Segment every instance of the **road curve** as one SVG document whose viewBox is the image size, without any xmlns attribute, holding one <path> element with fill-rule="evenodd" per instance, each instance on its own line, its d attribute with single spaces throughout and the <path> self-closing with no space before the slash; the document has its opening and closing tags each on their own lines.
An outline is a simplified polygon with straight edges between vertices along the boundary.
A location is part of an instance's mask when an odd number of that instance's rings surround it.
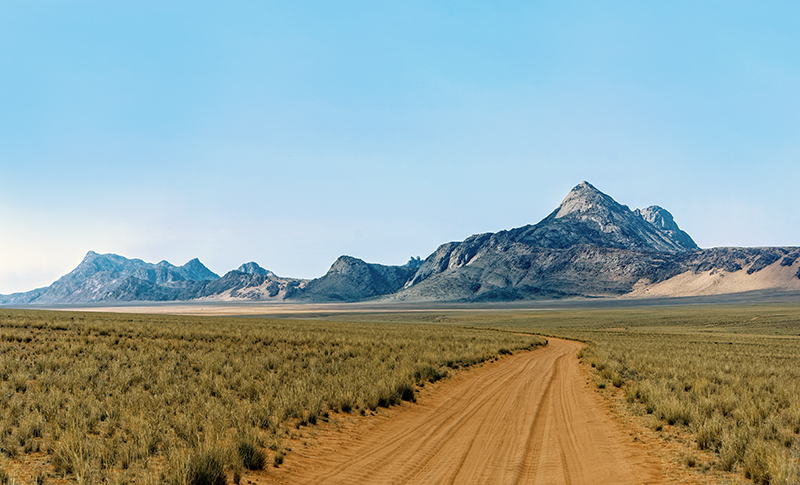
<svg viewBox="0 0 800 485">
<path fill-rule="evenodd" d="M 596 391 L 590 388 L 575 355 L 581 343 L 550 338 L 548 346 L 529 352 L 524 352 L 464 373 L 452 382 L 446 382 L 427 399 L 423 399 L 370 429 L 355 428 L 326 445 L 325 441 L 297 452 L 296 464 L 277 472 L 279 481 L 288 483 L 351 484 L 635 484 L 663 483 L 663 476 L 657 463 L 647 455 L 641 443 L 635 443 L 612 417 Z"/>
</svg>

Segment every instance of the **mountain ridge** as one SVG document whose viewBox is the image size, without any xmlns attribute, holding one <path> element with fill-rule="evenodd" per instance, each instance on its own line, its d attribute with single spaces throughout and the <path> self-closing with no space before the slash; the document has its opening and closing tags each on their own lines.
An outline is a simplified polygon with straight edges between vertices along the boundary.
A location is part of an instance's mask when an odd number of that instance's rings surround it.
<svg viewBox="0 0 800 485">
<path fill-rule="evenodd" d="M 0 297 L 0 304 L 63 304 L 120 301 L 236 300 L 313 302 L 396 301 L 501 301 L 579 297 L 681 296 L 692 290 L 700 294 L 771 288 L 800 290 L 800 248 L 788 247 L 700 249 L 690 236 L 679 227 L 671 213 L 658 205 L 632 210 L 585 181 L 574 187 L 556 208 L 540 222 L 493 233 L 474 234 L 461 241 L 444 243 L 425 259 L 412 257 L 406 265 L 390 266 L 367 262 L 351 256 L 340 256 L 322 277 L 309 280 L 281 277 L 251 261 L 219 277 L 196 258 L 179 267 L 164 261 L 154 264 L 113 254 L 101 255 L 90 250 L 77 268 L 47 287 Z"/>
<path fill-rule="evenodd" d="M 154 264 L 145 262 L 139 259 L 130 259 L 114 254 L 100 254 L 89 250 L 77 267 L 48 286 L 27 292 L 9 295 L 0 301 L 5 304 L 30 304 L 77 303 L 107 301 L 133 301 L 139 299 L 151 300 L 178 299 L 192 296 L 192 291 L 199 282 L 218 279 L 217 275 L 204 266 L 196 257 L 182 266 L 176 266 L 164 261 Z"/>
</svg>

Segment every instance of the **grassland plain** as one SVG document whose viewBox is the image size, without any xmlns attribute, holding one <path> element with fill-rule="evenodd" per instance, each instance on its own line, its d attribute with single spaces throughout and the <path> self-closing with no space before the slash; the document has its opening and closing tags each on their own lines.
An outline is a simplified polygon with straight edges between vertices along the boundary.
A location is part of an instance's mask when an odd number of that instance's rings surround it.
<svg viewBox="0 0 800 485">
<path fill-rule="evenodd" d="M 643 417 L 643 421 L 665 439 L 688 435 L 688 451 L 675 458 L 702 474 L 712 468 L 733 472 L 757 483 L 800 484 L 800 304 L 771 304 L 743 306 L 666 306 L 594 310 L 446 312 L 419 314 L 388 314 L 381 317 L 386 321 L 426 321 L 518 332 L 526 332 L 582 340 L 589 343 L 580 356 L 593 368 L 595 382 L 599 388 L 620 388 L 629 404 L 625 411 Z M 710 461 L 701 461 L 700 456 L 710 456 Z"/>
<path fill-rule="evenodd" d="M 544 343 L 539 337 L 451 325 L 256 319 L 0 310 L 0 483 L 163 483 L 178 484 L 239 482 L 243 470 L 281 464 L 287 427 L 312 425 L 334 411 L 358 413 L 414 398 L 414 386 L 437 380 L 451 371 L 521 349 L 528 349 Z"/>
</svg>

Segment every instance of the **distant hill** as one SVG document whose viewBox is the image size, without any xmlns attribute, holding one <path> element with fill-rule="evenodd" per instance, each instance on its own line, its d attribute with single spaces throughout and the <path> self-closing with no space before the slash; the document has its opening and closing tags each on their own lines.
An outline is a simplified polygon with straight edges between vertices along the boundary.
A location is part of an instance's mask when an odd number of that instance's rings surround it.
<svg viewBox="0 0 800 485">
<path fill-rule="evenodd" d="M 307 284 L 307 280 L 279 277 L 272 272 L 261 267 L 256 262 L 250 262 L 242 265 L 238 268 L 225 274 L 222 278 L 207 282 L 197 293 L 195 297 L 207 300 L 218 300 L 225 301 L 242 300 L 265 301 L 282 301 L 301 289 Z"/>
<path fill-rule="evenodd" d="M 307 301 L 342 301 L 346 302 L 361 301 L 393 293 L 403 288 L 416 272 L 417 268 L 408 265 L 404 266 L 389 266 L 367 263 L 362 260 L 348 256 L 340 256 L 325 275 L 308 283 L 301 291 L 291 295 L 291 299 Z"/>
<path fill-rule="evenodd" d="M 78 267 L 48 287 L 0 297 L 0 305 L 43 305 L 124 301 L 245 300 L 314 302 L 395 301 L 502 301 L 575 297 L 635 297 L 712 295 L 759 290 L 800 290 L 800 248 L 790 247 L 700 249 L 667 210 L 656 205 L 632 211 L 585 181 L 571 190 L 557 208 L 539 223 L 494 233 L 476 234 L 462 241 L 445 243 L 425 259 L 413 258 L 404 266 L 387 266 L 344 255 L 337 259 L 326 274 L 313 280 L 281 277 L 251 261 L 219 277 L 196 259 L 177 267 L 165 261 L 153 264 L 112 254 L 101 255 L 90 251 Z"/>
</svg>

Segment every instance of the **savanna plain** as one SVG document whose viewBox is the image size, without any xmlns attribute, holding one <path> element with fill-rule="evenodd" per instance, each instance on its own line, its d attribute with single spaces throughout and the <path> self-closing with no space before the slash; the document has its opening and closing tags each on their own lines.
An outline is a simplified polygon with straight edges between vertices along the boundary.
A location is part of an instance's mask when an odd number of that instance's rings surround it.
<svg viewBox="0 0 800 485">
<path fill-rule="evenodd" d="M 628 425 L 645 427 L 657 440 L 672 445 L 670 458 L 681 471 L 702 480 L 786 484 L 800 483 L 800 304 L 765 304 L 759 305 L 656 306 L 629 308 L 536 310 L 480 309 L 306 313 L 247 318 L 18 310 L 0 309 L 0 483 L 141 483 L 200 484 L 247 483 L 248 477 L 282 465 L 291 455 L 296 432 L 350 416 L 363 416 L 417 397 L 420 389 L 451 375 L 513 353 L 536 351 L 550 336 L 581 341 L 587 344 L 576 356 L 586 368 L 589 381 Z"/>
</svg>

